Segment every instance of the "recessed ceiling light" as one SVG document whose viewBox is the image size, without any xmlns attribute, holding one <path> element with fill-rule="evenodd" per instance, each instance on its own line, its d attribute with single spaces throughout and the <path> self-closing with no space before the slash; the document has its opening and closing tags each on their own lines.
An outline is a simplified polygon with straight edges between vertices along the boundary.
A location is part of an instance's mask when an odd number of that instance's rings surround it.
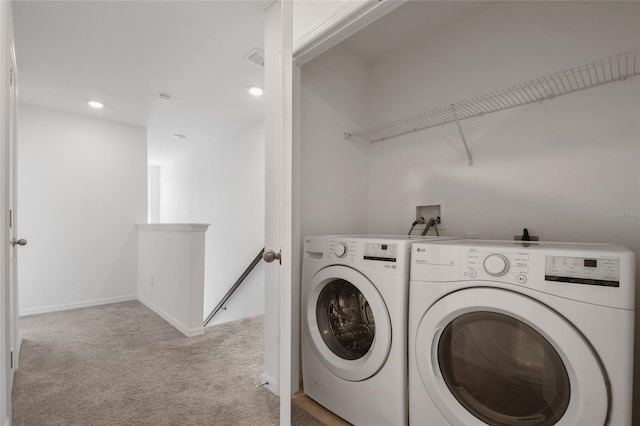
<svg viewBox="0 0 640 426">
<path fill-rule="evenodd" d="M 249 86 L 247 89 L 251 95 L 256 96 L 261 96 L 264 92 L 262 88 L 258 86 Z"/>
<path fill-rule="evenodd" d="M 88 105 L 93 108 L 96 109 L 101 109 L 105 106 L 104 105 L 102 102 L 91 100 L 92 101 L 88 101 Z"/>
<path fill-rule="evenodd" d="M 180 139 L 185 139 L 186 137 L 185 135 L 181 134 L 173 134 L 172 138 L 173 137 L 175 139 L 182 140 Z"/>
</svg>

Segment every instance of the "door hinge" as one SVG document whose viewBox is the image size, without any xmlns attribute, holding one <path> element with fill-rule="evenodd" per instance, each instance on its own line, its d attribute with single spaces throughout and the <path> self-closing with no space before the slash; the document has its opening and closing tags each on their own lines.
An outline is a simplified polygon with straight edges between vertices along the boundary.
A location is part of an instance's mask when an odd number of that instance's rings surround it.
<svg viewBox="0 0 640 426">
<path fill-rule="evenodd" d="M 10 87 L 13 87 L 14 85 L 14 69 L 15 68 L 11 67 L 10 72 Z"/>
<path fill-rule="evenodd" d="M 11 209 L 9 211 L 9 228 L 12 228 L 12 213 L 13 213 Z"/>
<path fill-rule="evenodd" d="M 10 368 L 13 369 L 14 362 L 13 361 L 13 353 L 14 355 L 13 349 L 10 353 Z"/>
</svg>

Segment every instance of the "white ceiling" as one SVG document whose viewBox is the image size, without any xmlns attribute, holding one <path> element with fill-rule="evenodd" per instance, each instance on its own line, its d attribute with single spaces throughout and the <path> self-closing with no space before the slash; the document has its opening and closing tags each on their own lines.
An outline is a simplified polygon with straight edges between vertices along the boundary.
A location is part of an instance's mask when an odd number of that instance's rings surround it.
<svg viewBox="0 0 640 426">
<path fill-rule="evenodd" d="M 148 128 L 149 164 L 158 165 L 210 143 L 228 143 L 231 136 L 247 127 L 263 122 L 263 101 L 248 94 L 246 87 L 250 85 L 263 85 L 263 68 L 243 58 L 253 47 L 263 48 L 263 16 L 271 1 L 32 1 L 18 0 L 13 6 L 20 102 Z M 106 106 L 101 110 L 91 110 L 85 102 L 90 99 L 101 100 Z M 158 99 L 159 92 L 167 92 L 173 96 L 172 102 L 164 103 Z M 188 138 L 181 140 L 173 139 L 172 134 L 184 134 Z"/>
</svg>

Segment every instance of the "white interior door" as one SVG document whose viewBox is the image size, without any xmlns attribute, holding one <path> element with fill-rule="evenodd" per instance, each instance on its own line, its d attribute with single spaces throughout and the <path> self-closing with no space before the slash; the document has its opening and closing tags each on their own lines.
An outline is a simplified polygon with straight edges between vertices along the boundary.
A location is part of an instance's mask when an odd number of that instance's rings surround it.
<svg viewBox="0 0 640 426">
<path fill-rule="evenodd" d="M 15 210 L 15 152 L 17 96 L 15 73 L 15 57 L 13 47 L 13 35 L 10 2 L 0 2 L 0 79 L 2 83 L 0 87 L 0 225 L 0 233 L 3 243 L 0 252 L 1 275 L 0 280 L 0 349 L 0 423 L 11 424 L 11 395 L 13 375 L 16 365 L 12 360 L 17 358 L 16 344 L 18 340 L 17 325 L 17 296 L 15 280 L 15 251 L 12 243 L 14 236 L 14 224 L 11 212 Z"/>
<path fill-rule="evenodd" d="M 291 401 L 289 397 L 296 388 L 291 381 L 297 382 L 297 375 L 292 374 L 292 305 L 293 301 L 292 278 L 292 96 L 292 3 L 288 1 L 277 1 L 267 10 L 265 26 L 265 103 L 266 107 L 265 122 L 266 161 L 265 194 L 265 260 L 272 263 L 265 269 L 265 304 L 265 371 L 278 380 L 277 392 L 280 396 L 280 424 L 286 425 L 291 423 Z"/>
<path fill-rule="evenodd" d="M 26 244 L 26 240 L 20 239 L 17 234 L 17 175 L 16 171 L 17 157 L 17 71 L 14 46 L 12 44 L 10 51 L 11 68 L 10 72 L 9 137 L 10 146 L 9 163 L 10 178 L 9 191 L 9 231 L 11 243 L 10 249 L 9 286 L 8 302 L 9 306 L 9 362 L 10 366 L 9 383 L 9 389 L 12 389 L 13 375 L 18 366 L 18 353 L 20 338 L 18 323 L 18 293 L 17 270 L 17 248 Z"/>
</svg>

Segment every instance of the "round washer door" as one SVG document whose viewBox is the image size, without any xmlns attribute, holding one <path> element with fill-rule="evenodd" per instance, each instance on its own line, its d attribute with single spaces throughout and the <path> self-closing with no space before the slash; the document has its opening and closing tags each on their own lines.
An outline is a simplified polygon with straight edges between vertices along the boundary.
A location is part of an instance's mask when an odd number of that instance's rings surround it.
<svg viewBox="0 0 640 426">
<path fill-rule="evenodd" d="M 554 310 L 524 295 L 505 290 L 475 287 L 458 291 L 445 296 L 428 309 L 418 326 L 414 356 L 416 360 L 422 384 L 438 408 L 451 424 L 513 426 L 511 425 L 604 424 L 608 409 L 608 394 L 604 372 L 591 347 L 577 329 Z"/>
<path fill-rule="evenodd" d="M 305 308 L 305 324 L 311 345 L 322 364 L 336 376 L 349 381 L 362 381 L 376 374 L 385 363 L 390 350 L 392 334 L 389 313 L 382 297 L 374 285 L 364 275 L 349 267 L 341 266 L 330 266 L 319 271 L 308 284 L 308 295 Z"/>
</svg>

